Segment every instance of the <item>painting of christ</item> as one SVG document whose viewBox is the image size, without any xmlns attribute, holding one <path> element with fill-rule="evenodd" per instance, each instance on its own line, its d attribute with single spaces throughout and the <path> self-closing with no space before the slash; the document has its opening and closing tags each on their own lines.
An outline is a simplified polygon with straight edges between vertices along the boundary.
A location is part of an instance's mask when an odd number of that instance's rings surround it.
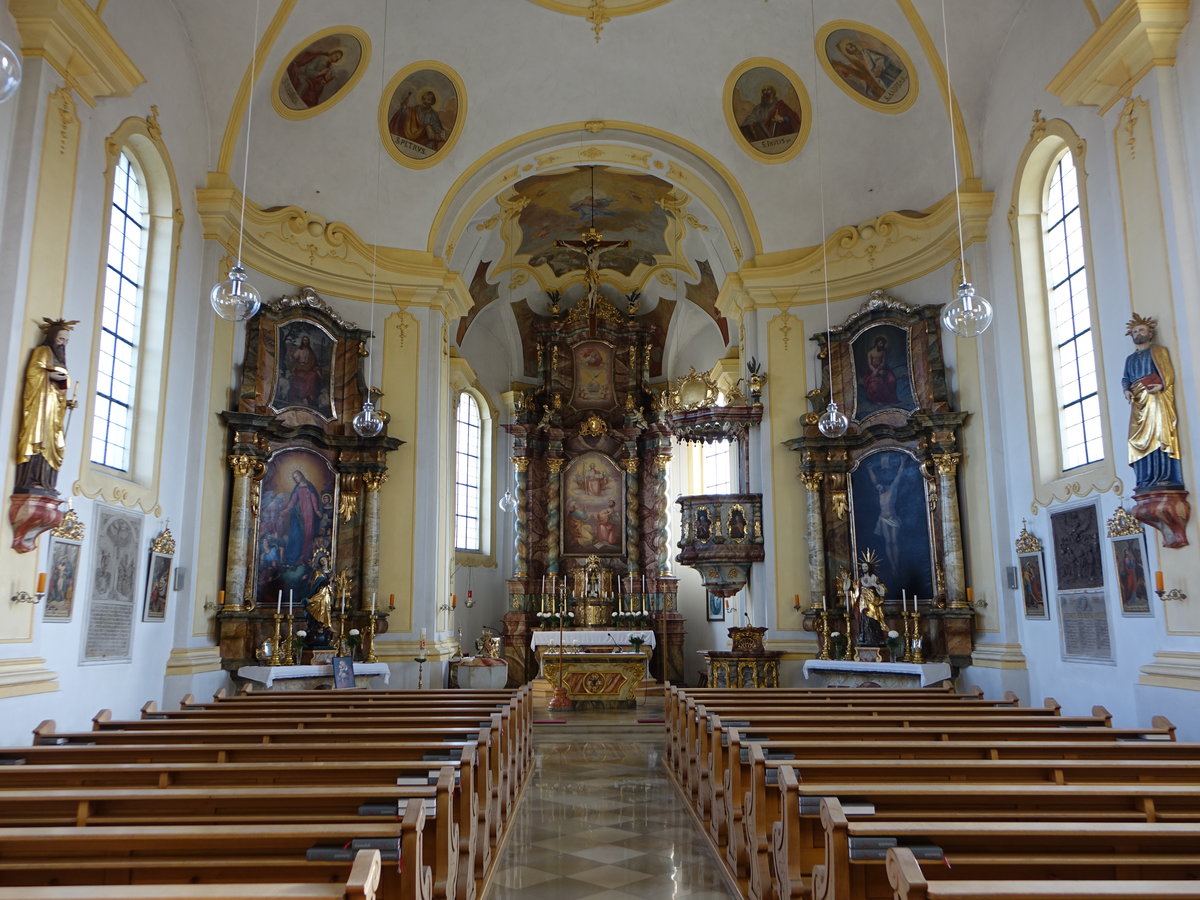
<svg viewBox="0 0 1200 900">
<path fill-rule="evenodd" d="M 890 409 L 913 411 L 918 407 L 914 394 L 909 370 L 908 335 L 906 330 L 895 325 L 883 323 L 865 329 L 855 337 L 850 346 L 856 386 L 853 418 L 860 422 L 877 412 Z"/>
<path fill-rule="evenodd" d="M 624 554 L 625 508 L 624 474 L 611 458 L 602 453 L 591 451 L 574 458 L 564 469 L 562 484 L 562 545 L 564 556 L 617 556 Z"/>
<path fill-rule="evenodd" d="M 850 476 L 853 531 L 855 558 L 870 548 L 879 558 L 877 576 L 888 588 L 888 597 L 899 597 L 904 590 L 909 596 L 932 597 L 934 588 L 931 530 L 925 483 L 916 458 L 902 450 L 891 449 L 870 453 L 858 462 Z"/>
<path fill-rule="evenodd" d="M 613 348 L 603 341 L 593 340 L 580 342 L 573 348 L 574 378 L 571 402 L 576 409 L 611 409 L 617 404 L 613 382 Z"/>
<path fill-rule="evenodd" d="M 316 322 L 300 319 L 280 324 L 276 327 L 278 348 L 276 378 L 271 407 L 276 412 L 297 408 L 310 411 L 324 419 L 331 420 L 334 416 L 331 392 L 334 350 L 337 341 Z"/>
</svg>

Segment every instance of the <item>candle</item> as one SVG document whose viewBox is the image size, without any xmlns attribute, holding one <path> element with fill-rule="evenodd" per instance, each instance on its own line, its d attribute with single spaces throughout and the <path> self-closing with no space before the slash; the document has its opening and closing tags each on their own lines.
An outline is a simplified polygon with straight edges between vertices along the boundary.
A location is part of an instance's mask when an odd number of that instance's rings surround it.
<svg viewBox="0 0 1200 900">
<path fill-rule="evenodd" d="M 908 610 L 907 603 L 906 589 L 902 589 L 902 609 L 903 613 L 907 613 Z"/>
<path fill-rule="evenodd" d="M 294 589 L 289 589 L 289 616 L 293 613 L 294 600 Z"/>
<path fill-rule="evenodd" d="M 826 595 L 822 593 L 822 602 L 821 607 L 823 611 L 827 611 L 827 606 Z"/>
<path fill-rule="evenodd" d="M 41 594 L 45 592 L 47 576 L 46 572 L 41 572 L 38 576 L 36 593 Z"/>
<path fill-rule="evenodd" d="M 395 609 L 395 597 L 394 593 L 389 593 L 389 609 Z"/>
<path fill-rule="evenodd" d="M 223 589 L 218 592 L 218 605 L 221 606 L 225 605 L 225 597 L 226 593 Z"/>
<path fill-rule="evenodd" d="M 970 587 L 966 587 L 966 601 L 969 605 L 973 600 L 973 589 Z"/>
<path fill-rule="evenodd" d="M 277 602 L 277 615 L 281 614 L 282 600 L 282 589 L 280 589 L 278 593 Z"/>
<path fill-rule="evenodd" d="M 376 611 L 376 593 L 372 591 L 371 600 L 371 606 L 370 608 L 373 615 Z"/>
<path fill-rule="evenodd" d="M 1164 582 L 1163 573 L 1160 569 L 1155 572 L 1156 591 L 1160 592 L 1164 592 Z"/>
<path fill-rule="evenodd" d="M 794 597 L 794 608 L 799 609 L 800 607 L 800 603 L 799 594 L 795 592 Z"/>
<path fill-rule="evenodd" d="M 346 595 L 346 590 L 344 588 L 341 595 L 340 608 L 340 612 L 343 617 L 345 615 Z"/>
<path fill-rule="evenodd" d="M 452 609 L 456 608 L 457 598 L 457 594 L 451 593 L 451 602 L 450 604 Z"/>
<path fill-rule="evenodd" d="M 542 577 L 542 586 L 541 588 L 543 595 L 546 591 L 546 578 L 544 574 Z"/>
<path fill-rule="evenodd" d="M 643 596 L 646 592 L 646 580 L 644 574 L 642 577 L 642 592 Z"/>
</svg>

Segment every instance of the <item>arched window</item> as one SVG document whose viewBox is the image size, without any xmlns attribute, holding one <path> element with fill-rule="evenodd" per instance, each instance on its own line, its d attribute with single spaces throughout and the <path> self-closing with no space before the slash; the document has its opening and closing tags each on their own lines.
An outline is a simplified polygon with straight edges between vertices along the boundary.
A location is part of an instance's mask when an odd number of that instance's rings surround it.
<svg viewBox="0 0 1200 900">
<path fill-rule="evenodd" d="M 481 534 L 482 440 L 482 426 L 479 405 L 470 393 L 463 391 L 459 395 L 456 411 L 455 472 L 455 546 L 457 550 L 479 552 L 483 551 Z"/>
<path fill-rule="evenodd" d="M 101 314 L 99 355 L 96 377 L 90 461 L 124 472 L 128 469 L 136 400 L 138 355 L 141 332 L 145 257 L 148 229 L 147 197 L 143 179 L 137 167 L 125 152 L 118 155 L 110 202 L 110 216 Z"/>
<path fill-rule="evenodd" d="M 82 494 L 150 512 L 158 510 L 167 371 L 179 231 L 183 224 L 177 182 L 154 114 L 148 117 L 126 119 L 106 141 L 105 220 L 100 224 L 101 245 L 92 365 L 94 380 L 88 399 L 85 440 L 90 464 L 83 465 L 77 488 Z"/>
<path fill-rule="evenodd" d="M 1108 489 L 1116 477 L 1110 453 L 1106 452 L 1105 385 L 1096 373 L 1103 371 L 1091 270 L 1085 160 L 1086 144 L 1063 119 L 1038 120 L 1018 166 L 1010 214 L 1024 342 L 1027 359 L 1026 395 L 1035 502 L 1046 505 L 1056 500 Z"/>
<path fill-rule="evenodd" d="M 731 443 L 727 440 L 707 442 L 702 445 L 701 458 L 701 492 L 705 494 L 723 494 L 732 492 L 732 476 L 733 458 L 731 450 Z"/>
</svg>

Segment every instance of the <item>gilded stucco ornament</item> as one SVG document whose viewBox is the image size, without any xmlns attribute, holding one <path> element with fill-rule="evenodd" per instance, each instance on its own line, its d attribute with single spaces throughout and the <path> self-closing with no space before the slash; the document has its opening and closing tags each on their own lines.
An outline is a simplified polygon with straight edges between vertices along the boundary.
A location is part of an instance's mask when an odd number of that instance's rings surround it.
<svg viewBox="0 0 1200 900">
<path fill-rule="evenodd" d="M 1144 529 L 1141 523 L 1122 505 L 1118 507 L 1112 516 L 1107 520 L 1107 537 L 1114 538 L 1133 536 L 1142 534 Z"/>
<path fill-rule="evenodd" d="M 176 551 L 176 541 L 170 530 L 168 522 L 161 532 L 152 540 L 150 547 L 150 552 L 169 556 L 174 556 Z"/>
<path fill-rule="evenodd" d="M 1025 554 L 1042 552 L 1044 548 L 1041 541 L 1027 530 L 1027 522 L 1023 520 L 1022 528 L 1015 541 L 1015 549 L 1018 554 Z"/>
<path fill-rule="evenodd" d="M 83 541 L 86 526 L 73 509 L 68 509 L 58 526 L 51 531 L 51 536 L 72 541 Z"/>
</svg>

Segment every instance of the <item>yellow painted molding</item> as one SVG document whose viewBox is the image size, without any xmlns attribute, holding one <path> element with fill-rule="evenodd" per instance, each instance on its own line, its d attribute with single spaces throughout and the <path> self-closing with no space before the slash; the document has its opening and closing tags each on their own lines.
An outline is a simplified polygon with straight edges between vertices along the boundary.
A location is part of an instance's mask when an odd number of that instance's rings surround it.
<svg viewBox="0 0 1200 900">
<path fill-rule="evenodd" d="M 165 676 L 181 676 L 221 670 L 221 661 L 219 647 L 212 646 L 195 648 L 173 648 L 167 662 Z"/>
<path fill-rule="evenodd" d="M 33 694 L 58 692 L 61 688 L 57 680 L 57 673 L 45 668 L 46 660 L 39 657 L 0 659 L 0 699 Z"/>
<path fill-rule="evenodd" d="M 428 252 L 379 247 L 376 261 L 373 245 L 365 241 L 346 223 L 331 221 L 295 206 L 263 209 L 247 199 L 242 260 L 247 267 L 286 283 L 311 286 L 321 294 L 369 302 L 390 290 L 400 306 L 426 306 L 441 309 L 448 318 L 466 316 L 473 301 L 460 275 L 447 269 L 443 262 Z M 195 192 L 205 238 L 218 241 L 229 253 L 238 247 L 241 194 L 227 175 L 215 172 L 208 174 L 206 185 Z M 376 290 L 372 290 L 372 263 L 377 263 Z"/>
<path fill-rule="evenodd" d="M 865 295 L 878 288 L 886 288 L 912 281 L 959 258 L 959 249 L 955 198 L 952 192 L 932 207 L 920 212 L 891 211 L 863 223 L 839 227 L 825 241 L 829 278 L 829 300 L 838 300 Z M 767 254 L 750 261 L 740 271 L 741 288 L 747 293 L 751 309 L 785 308 L 824 303 L 825 295 L 821 247 Z M 963 240 L 966 246 L 986 239 L 994 195 L 983 191 L 977 179 L 962 184 L 961 191 Z"/>
<path fill-rule="evenodd" d="M 128 97 L 145 79 L 132 60 L 118 44 L 95 11 L 83 0 L 10 0 L 9 9 L 20 31 L 23 55 L 43 57 L 89 106 L 95 106 L 97 99 L 105 97 Z"/>
<path fill-rule="evenodd" d="M 972 666 L 983 668 L 1006 669 L 1028 669 L 1028 661 L 1019 644 L 996 644 L 981 642 L 976 644 L 971 654 Z"/>
<path fill-rule="evenodd" d="M 1130 96 L 1134 87 L 1146 73 L 1156 66 L 1173 66 L 1180 37 L 1189 20 L 1190 0 L 1123 0 L 1053 78 L 1046 89 L 1067 106 L 1096 106 L 1102 116 L 1119 100 Z"/>
<path fill-rule="evenodd" d="M 1141 667 L 1138 684 L 1195 691 L 1200 691 L 1200 653 L 1180 651 L 1159 651 L 1154 654 L 1155 662 Z"/>
</svg>

